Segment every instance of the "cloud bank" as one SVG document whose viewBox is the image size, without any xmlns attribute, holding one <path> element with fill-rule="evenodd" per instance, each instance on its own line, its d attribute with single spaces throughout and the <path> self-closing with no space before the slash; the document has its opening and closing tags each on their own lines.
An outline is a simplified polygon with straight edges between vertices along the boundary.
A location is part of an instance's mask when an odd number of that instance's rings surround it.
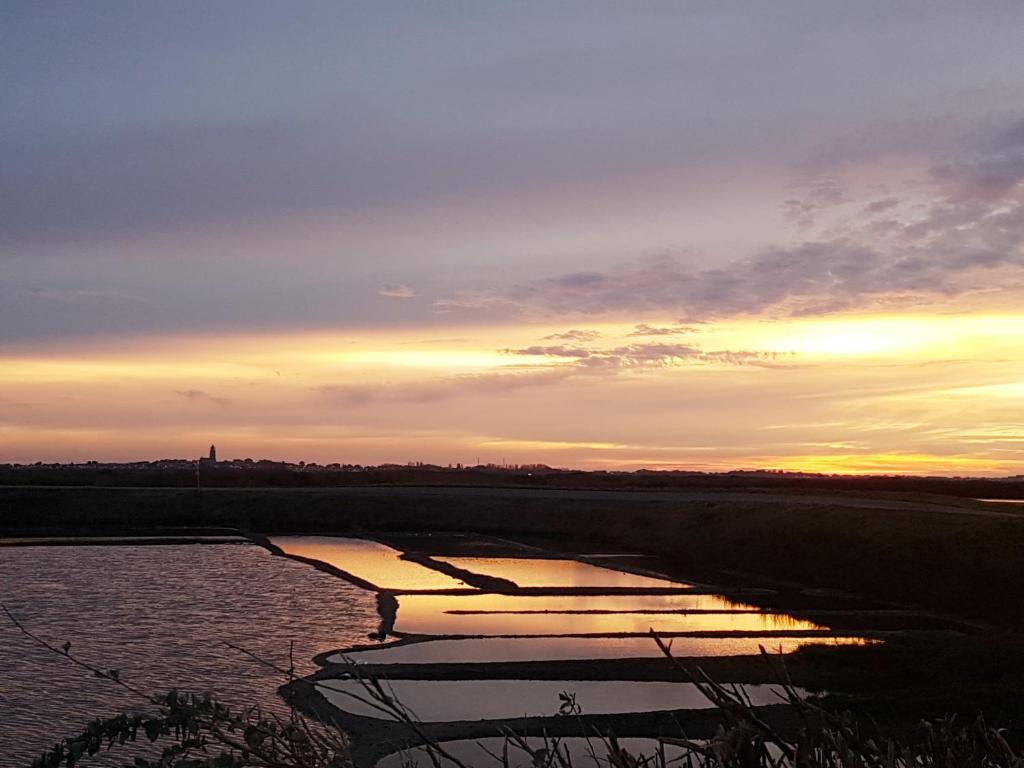
<svg viewBox="0 0 1024 768">
<path fill-rule="evenodd" d="M 521 282 L 508 290 L 446 299 L 441 308 L 450 311 L 504 307 L 506 311 L 545 316 L 645 316 L 670 314 L 681 323 L 670 328 L 638 324 L 634 336 L 668 335 L 690 331 L 685 324 L 741 315 L 808 316 L 894 304 L 940 302 L 976 291 L 1017 291 L 1022 288 L 1019 270 L 1024 263 L 1024 122 L 980 138 L 956 157 L 933 163 L 928 175 L 929 194 L 903 197 L 887 194 L 860 201 L 835 177 L 811 184 L 806 198 L 785 200 L 786 215 L 804 229 L 814 226 L 818 216 L 829 218 L 819 235 L 791 245 L 769 247 L 720 267 L 702 268 L 671 254 L 637 260 L 612 269 L 573 272 Z"/>
</svg>

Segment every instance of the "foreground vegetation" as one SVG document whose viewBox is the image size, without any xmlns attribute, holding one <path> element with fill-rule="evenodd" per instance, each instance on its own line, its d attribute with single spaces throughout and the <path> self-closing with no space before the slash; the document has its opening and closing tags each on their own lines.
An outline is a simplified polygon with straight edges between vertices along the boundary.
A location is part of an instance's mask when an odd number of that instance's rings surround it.
<svg viewBox="0 0 1024 768">
<path fill-rule="evenodd" d="M 701 687 L 722 714 L 722 723 L 712 738 L 700 741 L 662 736 L 648 754 L 628 752 L 612 734 L 580 734 L 589 742 L 589 759 L 573 758 L 560 738 L 527 739 L 505 732 L 503 750 L 492 752 L 493 766 L 527 765 L 537 768 L 573 768 L 580 765 L 665 768 L 670 764 L 709 768 L 795 767 L 819 768 L 898 768 L 914 766 L 1023 766 L 1024 760 L 1001 731 L 988 725 L 981 716 L 966 724 L 951 718 L 920 722 L 916 728 L 896 735 L 860 723 L 849 714 L 836 715 L 800 699 L 792 689 L 787 689 L 789 704 L 803 725 L 789 738 L 764 722 L 738 689 L 732 690 L 705 680 Z M 159 706 L 155 715 L 124 715 L 93 721 L 81 734 L 61 740 L 32 764 L 37 768 L 72 768 L 84 758 L 145 739 L 160 746 L 158 757 L 134 757 L 135 768 L 347 768 L 351 764 L 344 736 L 294 713 L 289 719 L 263 715 L 256 709 L 233 710 L 212 698 L 174 692 L 153 701 Z M 407 724 L 411 733 L 419 733 L 415 723 L 380 683 L 366 682 L 367 701 L 375 702 L 380 710 Z M 424 740 L 418 750 L 425 764 L 470 768 L 441 743 Z M 561 714 L 571 718 L 577 705 L 567 695 Z M 679 755 L 668 758 L 665 747 L 678 747 Z"/>
<path fill-rule="evenodd" d="M 559 717 L 580 719 L 580 735 L 588 744 L 588 757 L 574 759 L 562 738 L 527 739 L 507 730 L 496 735 L 504 737 L 503 749 L 491 752 L 486 764 L 506 768 L 523 765 L 533 768 L 576 768 L 583 766 L 622 768 L 666 768 L 670 765 L 710 768 L 904 768 L 951 766 L 1023 768 L 1018 735 L 990 726 L 981 715 L 963 722 L 952 716 L 921 720 L 911 726 L 888 730 L 850 712 L 839 713 L 798 693 L 779 657 L 763 656 L 778 663 L 780 696 L 790 725 L 784 728 L 750 704 L 741 687 L 718 684 L 697 667 L 687 666 L 672 656 L 670 647 L 653 635 L 667 660 L 701 691 L 718 712 L 720 722 L 710 739 L 689 740 L 680 721 L 681 736 L 659 736 L 648 754 L 629 752 L 612 733 L 590 733 L 581 720 L 582 706 L 571 693 L 562 693 Z M 67 642 L 59 649 L 28 630 L 4 606 L 3 613 L 29 639 L 107 683 L 123 687 L 152 706 L 149 713 L 95 719 L 80 733 L 60 740 L 33 761 L 34 768 L 73 768 L 85 758 L 128 750 L 133 768 L 351 768 L 353 756 L 346 735 L 321 722 L 310 720 L 293 707 L 287 717 L 262 713 L 257 707 L 232 708 L 212 696 L 178 692 L 157 696 L 138 690 L 115 670 L 103 670 L 76 657 Z M 448 751 L 444 743 L 431 738 L 385 682 L 363 676 L 357 664 L 351 664 L 348 672 L 362 683 L 363 695 L 354 695 L 383 717 L 403 725 L 416 751 L 405 753 L 408 766 L 418 762 L 436 767 L 475 768 Z M 276 668 L 294 686 L 294 670 Z M 150 747 L 141 751 L 131 748 L 142 744 Z"/>
<path fill-rule="evenodd" d="M 964 723 L 952 717 L 920 721 L 915 727 L 891 734 L 848 713 L 836 714 L 802 698 L 786 679 L 779 682 L 797 727 L 788 735 L 767 723 L 749 703 L 741 688 L 718 685 L 698 670 L 691 671 L 693 681 L 721 714 L 721 724 L 709 740 L 662 736 L 648 754 L 630 752 L 611 734 L 580 732 L 588 745 L 588 757 L 574 759 L 561 738 L 526 739 L 505 731 L 503 748 L 490 754 L 484 764 L 509 768 L 525 764 L 534 768 L 575 768 L 582 766 L 625 768 L 667 768 L 671 765 L 711 768 L 897 768 L 944 766 L 1021 768 L 1024 759 L 1004 732 L 987 724 L 982 716 Z M 352 765 L 346 737 L 293 711 L 289 718 L 264 715 L 254 708 L 234 710 L 211 697 L 174 692 L 150 700 L 158 710 L 152 715 L 121 715 L 92 722 L 81 734 L 61 740 L 34 762 L 34 768 L 73 768 L 83 758 L 145 740 L 159 746 L 156 757 L 134 757 L 134 768 L 347 768 Z M 474 768 L 425 735 L 414 718 L 381 681 L 363 679 L 364 700 L 381 714 L 405 725 L 418 749 L 405 753 L 406 765 L 419 764 L 457 768 Z M 563 693 L 560 716 L 571 718 L 581 712 L 574 696 Z M 115 676 L 96 670 L 97 675 L 118 682 Z M 678 752 L 669 758 L 666 748 L 675 748 Z"/>
</svg>

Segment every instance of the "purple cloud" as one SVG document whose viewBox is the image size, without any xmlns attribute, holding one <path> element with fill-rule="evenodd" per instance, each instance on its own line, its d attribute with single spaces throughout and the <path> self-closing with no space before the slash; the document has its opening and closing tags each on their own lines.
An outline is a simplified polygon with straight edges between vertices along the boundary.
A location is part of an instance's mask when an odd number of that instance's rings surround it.
<svg viewBox="0 0 1024 768">
<path fill-rule="evenodd" d="M 679 325 L 664 327 L 658 327 L 643 323 L 635 325 L 634 330 L 627 335 L 633 337 L 667 336 L 699 332 L 699 329 L 691 325 Z"/>
<path fill-rule="evenodd" d="M 500 351 L 506 354 L 528 356 L 542 356 L 576 358 L 584 358 L 590 356 L 590 351 L 584 348 L 553 345 L 549 346 L 535 345 L 530 347 L 515 349 L 504 349 Z"/>
<path fill-rule="evenodd" d="M 511 355 L 564 357 L 574 359 L 570 366 L 579 371 L 611 370 L 646 368 L 661 368 L 688 363 L 720 363 L 734 365 L 756 365 L 777 368 L 788 355 L 744 350 L 726 350 L 706 351 L 695 345 L 676 343 L 638 343 L 602 349 L 591 350 L 576 348 L 535 346 L 519 349 L 502 349 L 503 353 Z"/>
<path fill-rule="evenodd" d="M 563 381 L 576 372 L 570 368 L 553 367 L 545 370 L 499 373 L 469 374 L 410 384 L 372 385 L 328 385 L 316 387 L 315 391 L 330 400 L 353 404 L 362 404 L 380 402 L 403 404 L 419 404 L 474 395 L 490 395 L 501 394 L 528 388 L 553 385 Z"/>
<path fill-rule="evenodd" d="M 638 315 L 671 312 L 684 324 L 730 316 L 770 312 L 799 316 L 824 314 L 895 301 L 944 299 L 991 287 L 1015 289 L 1018 281 L 993 282 L 992 272 L 1024 266 L 1024 122 L 952 160 L 936 164 L 931 175 L 939 181 L 928 208 L 890 195 L 868 201 L 857 215 L 848 216 L 833 227 L 829 236 L 765 250 L 722 267 L 695 269 L 670 255 L 638 261 L 609 271 L 582 271 L 520 283 L 500 297 L 491 294 L 489 302 L 504 301 L 524 312 L 561 315 Z M 805 199 L 790 199 L 784 204 L 797 217 L 812 223 L 815 212 L 826 207 L 847 206 L 853 199 L 839 180 L 827 179 L 812 184 Z M 632 336 L 669 335 L 677 330 L 639 325 Z M 914 219 L 904 212 L 917 210 Z"/>
</svg>

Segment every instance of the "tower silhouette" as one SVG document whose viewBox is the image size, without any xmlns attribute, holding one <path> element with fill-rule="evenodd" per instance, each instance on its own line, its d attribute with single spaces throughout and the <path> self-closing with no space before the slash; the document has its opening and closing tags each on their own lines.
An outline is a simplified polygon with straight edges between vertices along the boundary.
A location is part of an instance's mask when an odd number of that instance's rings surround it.
<svg viewBox="0 0 1024 768">
<path fill-rule="evenodd" d="M 209 452 L 209 462 L 214 463 L 217 461 L 215 445 L 211 445 Z"/>
</svg>

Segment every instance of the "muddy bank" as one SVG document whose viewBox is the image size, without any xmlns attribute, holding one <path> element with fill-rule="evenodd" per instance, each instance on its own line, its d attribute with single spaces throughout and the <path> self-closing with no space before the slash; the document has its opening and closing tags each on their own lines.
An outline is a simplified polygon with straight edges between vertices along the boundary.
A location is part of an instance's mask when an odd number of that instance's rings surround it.
<svg viewBox="0 0 1024 768">
<path fill-rule="evenodd" d="M 310 566 L 320 571 L 345 580 L 357 587 L 370 591 L 381 592 L 380 588 L 364 579 L 324 561 L 286 552 L 274 543 L 267 537 L 255 531 L 247 531 L 246 534 L 252 542 L 267 549 L 271 554 L 300 562 Z"/>
<path fill-rule="evenodd" d="M 404 552 L 401 556 L 402 559 L 419 564 L 449 576 L 456 580 L 461 581 L 477 589 L 489 592 L 500 593 L 510 593 L 518 590 L 518 585 L 511 581 L 505 579 L 477 573 L 458 567 L 444 561 L 438 560 L 425 554 Z"/>
<path fill-rule="evenodd" d="M 359 663 L 359 669 L 364 676 L 385 680 L 564 680 L 666 682 L 688 682 L 691 678 L 667 658 L 651 658 L 554 661 L 427 663 Z M 715 680 L 722 683 L 777 684 L 783 672 L 778 659 L 754 656 L 680 658 L 675 661 L 689 670 L 702 670 Z M 821 659 L 803 658 L 797 653 L 787 655 L 785 667 L 795 685 L 811 690 L 845 686 L 863 681 L 863 675 L 850 668 L 838 668 Z M 307 679 L 314 680 L 336 679 L 351 671 L 348 665 L 331 663 Z"/>
</svg>

